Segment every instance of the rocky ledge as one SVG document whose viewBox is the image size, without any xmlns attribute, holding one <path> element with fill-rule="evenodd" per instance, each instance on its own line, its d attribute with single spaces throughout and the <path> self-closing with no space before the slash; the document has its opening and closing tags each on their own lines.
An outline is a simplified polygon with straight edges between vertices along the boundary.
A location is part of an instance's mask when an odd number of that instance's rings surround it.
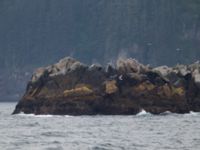
<svg viewBox="0 0 200 150">
<path fill-rule="evenodd" d="M 28 85 L 24 95 L 17 105 L 13 113 L 14 114 L 22 112 L 26 113 L 41 114 L 70 115 L 94 115 L 98 114 L 109 115 L 125 115 L 136 114 L 142 110 L 155 114 L 159 114 L 168 111 L 176 113 L 186 113 L 190 111 L 200 111 L 200 66 L 199 62 L 189 65 L 178 65 L 174 67 L 160 66 L 162 67 L 153 68 L 144 65 L 133 59 L 118 59 L 115 65 L 107 65 L 107 67 L 103 67 L 99 65 L 94 65 L 88 66 L 70 57 L 66 57 L 55 64 L 44 68 L 37 69 Z"/>
</svg>

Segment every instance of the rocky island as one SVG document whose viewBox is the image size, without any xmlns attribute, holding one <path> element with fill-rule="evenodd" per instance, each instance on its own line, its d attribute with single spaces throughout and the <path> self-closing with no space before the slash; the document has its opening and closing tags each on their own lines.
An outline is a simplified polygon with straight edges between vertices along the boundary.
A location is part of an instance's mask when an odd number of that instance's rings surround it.
<svg viewBox="0 0 200 150">
<path fill-rule="evenodd" d="M 27 86 L 26 92 L 22 98 L 18 103 L 13 113 L 14 114 L 22 112 L 28 114 L 32 113 L 37 114 L 72 115 L 95 115 L 99 114 L 106 115 L 127 115 L 136 114 L 142 110 L 155 114 L 159 114 L 168 111 L 176 113 L 187 113 L 190 111 L 200 111 L 200 66 L 199 62 L 189 65 L 178 65 L 174 67 L 161 66 L 154 68 L 140 63 L 136 60 L 131 58 L 127 59 L 118 59 L 115 65 L 107 65 L 105 68 L 100 65 L 94 65 L 88 66 L 70 57 L 66 57 L 57 63 L 50 66 L 37 69 L 33 75 Z"/>
</svg>

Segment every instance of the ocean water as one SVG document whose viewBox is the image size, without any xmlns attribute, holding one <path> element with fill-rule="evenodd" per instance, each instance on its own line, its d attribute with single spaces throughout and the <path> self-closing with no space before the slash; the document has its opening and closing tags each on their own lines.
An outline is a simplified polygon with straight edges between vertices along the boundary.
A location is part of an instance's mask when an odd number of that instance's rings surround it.
<svg viewBox="0 0 200 150">
<path fill-rule="evenodd" d="M 0 103 L 0 150 L 200 150 L 200 113 L 182 114 L 184 115 L 167 113 L 160 115 L 152 115 L 143 111 L 135 116 L 57 116 L 53 116 L 49 115 L 45 116 L 40 115 L 40 116 L 20 114 L 18 115 L 11 115 L 16 103 Z"/>
</svg>

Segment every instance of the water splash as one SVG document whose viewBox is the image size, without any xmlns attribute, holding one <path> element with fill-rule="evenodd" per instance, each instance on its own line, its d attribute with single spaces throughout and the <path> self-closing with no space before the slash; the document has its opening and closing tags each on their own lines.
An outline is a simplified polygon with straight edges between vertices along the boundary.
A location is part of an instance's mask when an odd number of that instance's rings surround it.
<svg viewBox="0 0 200 150">
<path fill-rule="evenodd" d="M 147 116 L 152 114 L 148 112 L 147 112 L 143 109 L 135 116 Z"/>
</svg>

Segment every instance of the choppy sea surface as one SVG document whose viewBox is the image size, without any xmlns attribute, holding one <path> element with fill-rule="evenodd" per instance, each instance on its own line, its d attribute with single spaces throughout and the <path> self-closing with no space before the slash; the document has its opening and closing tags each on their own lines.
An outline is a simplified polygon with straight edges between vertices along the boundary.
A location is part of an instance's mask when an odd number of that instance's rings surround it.
<svg viewBox="0 0 200 150">
<path fill-rule="evenodd" d="M 45 116 L 39 115 L 40 116 L 22 114 L 16 115 L 11 115 L 16 103 L 0 103 L 0 150 L 200 150 L 200 113 L 182 114 L 184 115 L 167 113 L 162 115 L 152 115 L 144 111 L 135 116 L 57 116 L 53 116 L 49 115 Z"/>
</svg>

